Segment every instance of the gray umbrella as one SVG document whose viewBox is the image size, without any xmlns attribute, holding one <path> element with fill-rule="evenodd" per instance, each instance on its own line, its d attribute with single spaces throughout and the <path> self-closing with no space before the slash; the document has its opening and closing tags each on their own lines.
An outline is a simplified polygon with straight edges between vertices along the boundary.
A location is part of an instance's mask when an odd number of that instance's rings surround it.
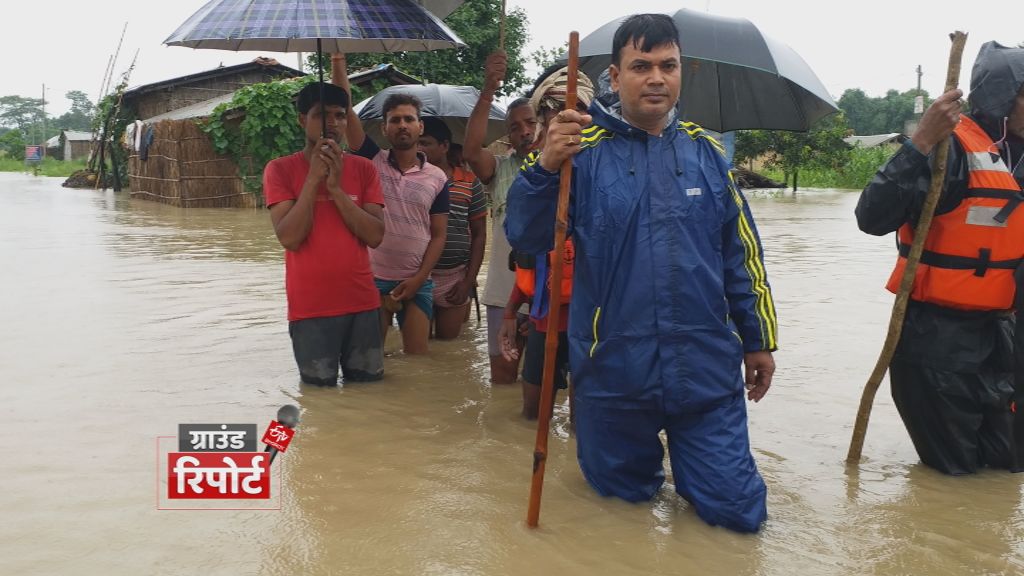
<svg viewBox="0 0 1024 576">
<path fill-rule="evenodd" d="M 768 129 L 806 131 L 817 120 L 838 110 L 833 100 L 812 70 L 797 53 L 784 44 L 764 35 L 756 26 L 746 19 L 722 17 L 684 9 L 671 14 L 679 31 L 682 60 L 682 89 L 679 106 L 683 118 L 720 132 L 742 129 Z M 611 63 L 612 38 L 625 16 L 603 25 L 580 41 L 580 68 L 598 85 L 601 74 Z"/>
<path fill-rule="evenodd" d="M 387 87 L 372 97 L 359 103 L 355 109 L 363 123 L 366 134 L 383 147 L 390 147 L 379 129 L 383 121 L 383 104 L 391 94 L 407 94 L 417 97 L 422 103 L 421 115 L 437 117 L 443 120 L 453 132 L 453 140 L 457 143 L 463 143 L 467 121 L 480 95 L 479 89 L 469 86 L 457 86 L 441 84 L 429 84 L 425 85 L 400 85 Z M 492 103 L 488 120 L 485 144 L 491 143 L 507 133 L 505 122 L 505 110 L 496 103 Z"/>
</svg>

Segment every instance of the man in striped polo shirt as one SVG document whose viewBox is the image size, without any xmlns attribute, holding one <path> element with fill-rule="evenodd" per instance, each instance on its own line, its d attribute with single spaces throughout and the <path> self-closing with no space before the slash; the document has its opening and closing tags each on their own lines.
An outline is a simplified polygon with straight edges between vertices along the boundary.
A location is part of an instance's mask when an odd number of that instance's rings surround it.
<svg viewBox="0 0 1024 576">
<path fill-rule="evenodd" d="M 486 199 L 482 185 L 473 173 L 462 165 L 461 158 L 456 158 L 452 146 L 452 131 L 441 119 L 426 116 L 423 120 L 424 132 L 419 141 L 419 149 L 426 155 L 428 162 L 442 169 L 448 177 L 450 207 L 445 248 L 432 274 L 434 290 L 435 337 L 439 339 L 453 339 L 458 337 L 468 309 L 470 296 L 482 263 L 486 239 Z"/>
<path fill-rule="evenodd" d="M 385 100 L 383 107 L 384 122 L 381 129 L 392 148 L 383 150 L 367 136 L 355 112 L 350 107 L 346 131 L 348 146 L 358 155 L 371 159 L 380 177 L 386 207 L 384 211 L 385 233 L 382 243 L 370 253 L 375 282 L 382 298 L 381 317 L 382 334 L 385 338 L 393 316 L 397 315 L 405 354 L 426 354 L 433 307 L 433 285 L 430 274 L 440 258 L 445 243 L 449 208 L 447 177 L 443 171 L 429 163 L 417 147 L 423 128 L 420 117 L 421 103 L 416 97 L 404 94 L 393 94 Z M 344 57 L 332 57 L 332 79 L 346 91 L 350 91 Z"/>
</svg>

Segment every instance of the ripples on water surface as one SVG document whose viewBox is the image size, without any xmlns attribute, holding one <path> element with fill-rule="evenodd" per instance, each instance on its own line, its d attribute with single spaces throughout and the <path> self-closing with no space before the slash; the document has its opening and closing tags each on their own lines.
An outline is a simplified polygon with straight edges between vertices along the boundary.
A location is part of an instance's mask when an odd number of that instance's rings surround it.
<svg viewBox="0 0 1024 576">
<path fill-rule="evenodd" d="M 848 474 L 843 463 L 860 392 L 881 346 L 892 298 L 881 289 L 893 260 L 892 239 L 861 235 L 852 217 L 856 192 L 749 193 L 765 246 L 781 327 L 776 382 L 766 400 L 749 408 L 752 445 L 769 489 L 769 522 L 758 536 L 742 536 L 704 525 L 668 485 L 650 504 L 631 505 L 598 497 L 585 484 L 576 465 L 565 405 L 557 407 L 539 531 L 523 526 L 535 429 L 519 419 L 520 390 L 487 384 L 486 334 L 473 317 L 460 341 L 433 344 L 428 358 L 405 358 L 389 339 L 386 381 L 331 390 L 299 388 L 286 331 L 282 259 L 265 211 L 178 209 L 107 192 L 62 189 L 59 180 L 0 173 L 0 302 L 0 405 L 5 406 L 4 488 L 0 493 L 0 574 L 623 574 L 791 575 L 796 574 L 1024 574 L 1023 477 L 992 471 L 969 478 L 945 478 L 920 466 L 884 386 L 876 400 L 862 467 Z M 301 405 L 304 415 L 293 449 L 276 461 L 284 475 L 280 511 L 156 511 L 156 436 L 176 434 L 180 422 L 267 422 L 284 402 Z"/>
</svg>

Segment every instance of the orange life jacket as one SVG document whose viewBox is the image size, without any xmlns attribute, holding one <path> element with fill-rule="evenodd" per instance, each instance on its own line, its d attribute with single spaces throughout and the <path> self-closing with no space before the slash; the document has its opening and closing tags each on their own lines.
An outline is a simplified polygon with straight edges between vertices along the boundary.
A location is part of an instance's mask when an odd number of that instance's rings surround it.
<svg viewBox="0 0 1024 576">
<path fill-rule="evenodd" d="M 567 238 L 564 245 L 563 272 L 561 283 L 562 288 L 561 293 L 563 303 L 568 302 L 572 292 L 575 252 L 572 240 Z M 516 284 L 520 291 L 530 298 L 534 295 L 536 283 L 536 268 L 526 268 L 517 265 L 515 272 Z M 548 255 L 549 264 L 557 257 L 553 249 Z M 546 285 L 550 291 L 551 276 L 549 272 Z"/>
<path fill-rule="evenodd" d="M 1021 188 L 999 155 L 990 137 L 969 117 L 961 115 L 961 120 L 954 132 L 967 157 L 969 172 L 968 193 L 956 209 L 934 217 L 915 276 L 911 299 L 964 310 L 1007 310 L 1012 308 L 1015 290 L 1014 271 L 1024 257 L 1024 210 L 1015 210 L 1024 199 Z M 888 290 L 897 293 L 913 239 L 913 227 L 907 222 L 898 231 L 899 258 L 887 285 Z"/>
</svg>

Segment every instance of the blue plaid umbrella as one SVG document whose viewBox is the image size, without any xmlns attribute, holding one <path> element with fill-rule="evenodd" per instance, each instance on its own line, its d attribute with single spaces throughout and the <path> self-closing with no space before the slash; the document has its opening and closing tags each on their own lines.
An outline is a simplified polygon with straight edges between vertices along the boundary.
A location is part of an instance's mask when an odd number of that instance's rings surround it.
<svg viewBox="0 0 1024 576">
<path fill-rule="evenodd" d="M 463 46 L 462 41 L 439 19 L 455 9 L 463 0 L 424 0 L 422 4 L 413 0 L 211 0 L 176 30 L 164 43 L 172 46 L 239 51 L 297 52 L 317 52 L 319 57 L 324 50 L 337 53 L 368 52 L 427 51 Z M 321 66 L 318 74 L 323 83 L 323 71 Z M 432 6 L 438 13 L 427 11 Z"/>
<path fill-rule="evenodd" d="M 323 50 L 330 52 L 377 52 L 422 51 L 459 47 L 465 44 L 437 16 L 413 0 L 212 0 L 180 26 L 164 43 L 172 46 L 239 51 L 308 52 Z M 454 0 L 446 0 L 448 5 L 457 4 Z"/>
</svg>

